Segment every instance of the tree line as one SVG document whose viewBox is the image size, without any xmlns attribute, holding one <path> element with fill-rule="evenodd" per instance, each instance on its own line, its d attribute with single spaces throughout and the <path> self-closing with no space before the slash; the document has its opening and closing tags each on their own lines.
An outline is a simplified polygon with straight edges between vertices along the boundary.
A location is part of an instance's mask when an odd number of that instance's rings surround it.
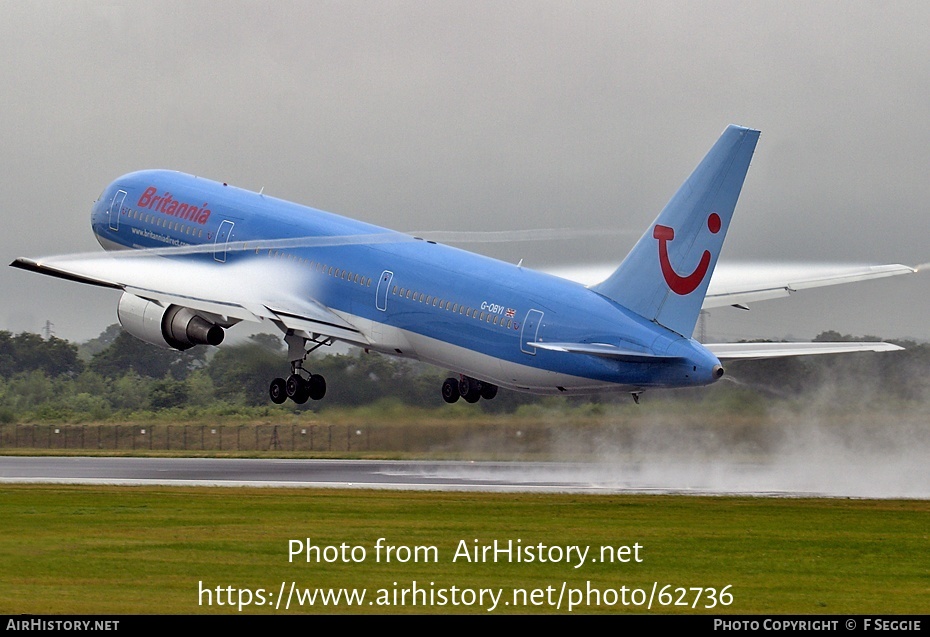
<svg viewBox="0 0 930 637">
<path fill-rule="evenodd" d="M 289 369 L 282 341 L 278 336 L 257 333 L 244 342 L 218 348 L 196 347 L 184 352 L 162 349 L 140 341 L 113 324 L 98 337 L 81 344 L 35 334 L 0 331 L 0 422 L 60 421 L 75 422 L 135 418 L 167 413 L 181 419 L 205 414 L 257 416 L 298 411 L 371 406 L 379 401 L 424 408 L 447 409 L 438 389 L 449 372 L 420 363 L 356 350 L 343 354 L 314 354 L 309 367 L 327 378 L 328 391 L 324 400 L 299 406 L 289 402 L 279 407 L 270 403 L 267 394 L 269 381 Z M 693 402 L 725 401 L 737 408 L 773 400 L 833 400 L 846 405 L 878 400 L 923 404 L 930 395 L 930 345 L 904 340 L 901 352 L 830 355 L 730 363 L 725 380 L 711 387 L 692 390 L 647 392 L 646 404 L 652 399 Z M 567 405 L 628 402 L 631 398 L 624 394 L 575 397 L 540 397 L 502 390 L 495 400 L 455 408 L 505 413 L 517 410 L 521 406 L 540 402 Z M 882 340 L 873 336 L 854 337 L 830 331 L 819 334 L 815 341 Z"/>
</svg>

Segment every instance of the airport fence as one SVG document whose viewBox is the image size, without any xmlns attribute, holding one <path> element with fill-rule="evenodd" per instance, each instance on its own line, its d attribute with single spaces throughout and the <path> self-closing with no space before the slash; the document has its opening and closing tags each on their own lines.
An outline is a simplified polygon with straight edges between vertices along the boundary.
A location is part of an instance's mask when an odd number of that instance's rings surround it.
<svg viewBox="0 0 930 637">
<path fill-rule="evenodd" d="M 290 425 L 286 424 L 222 425 L 159 424 L 153 425 L 97 425 L 1 424 L 0 429 L 0 449 L 147 451 L 229 452 L 248 451 L 319 452 L 383 452 L 490 451 L 547 452 L 561 435 L 546 425 L 519 428 L 462 424 L 436 425 L 411 424 L 407 425 L 359 426 L 336 424 Z M 591 443 L 574 445 L 579 452 L 591 451 Z"/>
</svg>

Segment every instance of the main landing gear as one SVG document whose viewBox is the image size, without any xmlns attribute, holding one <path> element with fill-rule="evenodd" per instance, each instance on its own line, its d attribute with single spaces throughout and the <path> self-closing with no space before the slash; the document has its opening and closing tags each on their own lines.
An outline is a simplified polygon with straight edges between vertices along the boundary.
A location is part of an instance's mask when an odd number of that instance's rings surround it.
<svg viewBox="0 0 930 637">
<path fill-rule="evenodd" d="M 326 390 L 326 383 L 324 377 L 318 374 L 313 374 L 302 366 L 308 354 L 323 345 L 331 345 L 332 339 L 317 341 L 309 341 L 315 344 L 308 351 L 305 346 L 309 340 L 289 332 L 284 339 L 288 346 L 288 355 L 291 365 L 291 374 L 285 379 L 276 377 L 270 384 L 269 393 L 270 399 L 276 404 L 282 404 L 289 398 L 298 404 L 305 404 L 308 399 L 319 400 L 325 396 Z"/>
<path fill-rule="evenodd" d="M 498 387 L 490 383 L 483 382 L 467 376 L 460 375 L 459 379 L 450 377 L 444 381 L 441 390 L 443 398 L 447 403 L 455 403 L 460 397 L 465 399 L 468 403 L 475 403 L 482 398 L 488 400 L 492 399 L 497 395 Z"/>
</svg>

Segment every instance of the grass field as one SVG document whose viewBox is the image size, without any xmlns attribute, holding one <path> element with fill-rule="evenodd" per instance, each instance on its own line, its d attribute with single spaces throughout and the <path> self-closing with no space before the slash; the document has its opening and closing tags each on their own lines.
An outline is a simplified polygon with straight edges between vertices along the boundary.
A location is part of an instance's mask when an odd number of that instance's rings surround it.
<svg viewBox="0 0 930 637">
<path fill-rule="evenodd" d="M 160 614 L 235 613 L 535 613 L 570 612 L 659 613 L 883 614 L 927 613 L 930 589 L 930 502 L 901 500 L 793 499 L 622 495 L 612 496 L 442 493 L 324 490 L 22 486 L 0 487 L 0 613 Z M 548 561 L 467 561 L 457 548 L 491 545 L 494 540 L 517 542 Z M 310 603 L 285 605 L 293 581 L 296 590 L 365 588 L 362 605 Z M 306 562 L 306 539 L 321 550 L 321 561 Z M 301 541 L 301 554 L 289 562 L 291 540 Z M 601 546 L 613 548 L 615 561 L 602 560 Z M 386 548 L 376 553 L 377 539 L 394 548 L 388 563 Z M 623 563 L 618 547 L 631 547 Z"/>
</svg>

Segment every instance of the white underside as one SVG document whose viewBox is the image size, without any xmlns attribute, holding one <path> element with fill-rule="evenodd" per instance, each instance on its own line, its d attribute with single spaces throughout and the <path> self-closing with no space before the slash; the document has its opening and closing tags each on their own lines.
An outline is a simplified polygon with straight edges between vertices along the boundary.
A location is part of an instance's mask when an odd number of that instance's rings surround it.
<svg viewBox="0 0 930 637">
<path fill-rule="evenodd" d="M 412 358 L 512 390 L 541 394 L 581 394 L 616 391 L 633 391 L 639 388 L 580 377 L 541 369 L 498 358 L 439 340 L 342 312 L 337 312 L 341 317 L 355 326 L 369 340 L 371 344 L 351 343 L 390 355 Z M 514 340 L 513 346 L 519 350 L 519 341 Z M 530 360 L 533 355 L 520 352 Z"/>
</svg>

